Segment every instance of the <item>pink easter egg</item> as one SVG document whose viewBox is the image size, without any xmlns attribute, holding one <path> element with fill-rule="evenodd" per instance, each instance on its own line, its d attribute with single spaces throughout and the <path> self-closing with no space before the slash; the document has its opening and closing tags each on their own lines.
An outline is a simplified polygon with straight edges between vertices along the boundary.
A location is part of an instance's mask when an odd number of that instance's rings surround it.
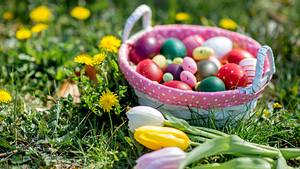
<svg viewBox="0 0 300 169">
<path fill-rule="evenodd" d="M 187 84 L 191 87 L 193 88 L 196 84 L 197 82 L 196 78 L 191 72 L 187 71 L 182 71 L 180 75 L 180 79 L 181 81 L 186 83 Z"/>
<path fill-rule="evenodd" d="M 190 57 L 185 57 L 183 60 L 182 66 L 184 70 L 191 72 L 193 74 L 195 74 L 197 71 L 197 65 L 195 61 Z"/>
<path fill-rule="evenodd" d="M 239 64 L 245 73 L 246 76 L 248 81 L 248 86 L 250 83 L 251 85 L 255 76 L 255 72 L 256 68 L 257 59 L 253 58 L 246 58 L 242 60 L 239 63 Z"/>
<path fill-rule="evenodd" d="M 211 58 L 210 56 L 208 60 L 214 63 L 215 63 L 218 68 L 219 69 L 220 69 L 222 65 L 218 58 L 214 57 L 216 56 L 211 56 Z"/>
<path fill-rule="evenodd" d="M 193 50 L 197 47 L 201 46 L 203 44 L 204 40 L 200 35 L 191 35 L 193 36 L 189 36 L 184 39 L 183 42 L 186 47 L 187 51 L 187 55 L 191 57 L 192 57 Z"/>
</svg>

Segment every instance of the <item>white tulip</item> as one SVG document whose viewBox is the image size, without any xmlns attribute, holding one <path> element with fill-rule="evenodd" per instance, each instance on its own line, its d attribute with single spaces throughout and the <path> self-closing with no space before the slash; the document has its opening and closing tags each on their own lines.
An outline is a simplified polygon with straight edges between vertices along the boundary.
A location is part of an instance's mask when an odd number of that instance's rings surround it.
<svg viewBox="0 0 300 169">
<path fill-rule="evenodd" d="M 156 126 L 163 126 L 165 120 L 162 114 L 157 110 L 151 107 L 145 106 L 137 106 L 132 108 L 126 113 L 129 120 L 128 127 L 129 125 L 129 130 L 132 132 L 134 132 L 136 128 L 147 125 Z"/>
</svg>

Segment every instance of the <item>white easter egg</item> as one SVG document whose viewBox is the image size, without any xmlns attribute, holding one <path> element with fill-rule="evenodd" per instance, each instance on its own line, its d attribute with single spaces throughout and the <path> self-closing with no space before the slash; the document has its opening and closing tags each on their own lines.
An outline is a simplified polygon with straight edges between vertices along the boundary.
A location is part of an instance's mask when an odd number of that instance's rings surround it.
<svg viewBox="0 0 300 169">
<path fill-rule="evenodd" d="M 209 47 L 213 49 L 215 53 L 215 56 L 219 59 L 220 59 L 232 50 L 233 46 L 233 44 L 231 40 L 229 38 L 221 36 L 217 36 L 206 40 L 202 45 L 202 46 L 207 47 Z"/>
</svg>

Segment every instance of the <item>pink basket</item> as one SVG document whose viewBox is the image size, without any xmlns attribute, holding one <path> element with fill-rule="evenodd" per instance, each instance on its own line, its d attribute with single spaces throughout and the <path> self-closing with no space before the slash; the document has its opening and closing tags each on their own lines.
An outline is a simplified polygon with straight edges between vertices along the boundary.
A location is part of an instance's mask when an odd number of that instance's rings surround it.
<svg viewBox="0 0 300 169">
<path fill-rule="evenodd" d="M 216 119 L 223 121 L 228 119 L 229 117 L 239 119 L 252 112 L 256 105 L 256 101 L 263 90 L 270 80 L 275 72 L 275 68 L 273 54 L 271 48 L 267 46 L 262 46 L 253 39 L 235 32 L 229 31 L 214 27 L 207 27 L 191 25 L 160 25 L 151 27 L 151 9 L 145 5 L 141 5 L 136 9 L 128 19 L 125 26 L 123 34 L 123 43 L 119 51 L 119 61 L 120 67 L 130 85 L 133 87 L 139 99 L 139 104 L 155 107 L 160 107 L 161 111 L 171 112 L 177 116 L 187 119 L 191 118 L 191 111 L 197 112 L 200 116 L 211 117 L 213 111 Z M 252 84 L 245 88 L 239 88 L 235 90 L 230 90 L 219 92 L 208 92 L 186 91 L 168 87 L 157 83 L 150 80 L 137 73 L 135 70 L 135 65 L 129 61 L 129 53 L 132 45 L 137 39 L 149 33 L 158 34 L 166 38 L 171 37 L 175 37 L 181 39 L 191 35 L 198 34 L 207 39 L 216 36 L 224 36 L 229 38 L 233 41 L 235 45 L 248 51 L 252 54 L 257 57 L 257 62 L 255 76 Z M 131 30 L 137 20 L 143 16 L 143 30 L 135 34 L 128 39 Z"/>
</svg>

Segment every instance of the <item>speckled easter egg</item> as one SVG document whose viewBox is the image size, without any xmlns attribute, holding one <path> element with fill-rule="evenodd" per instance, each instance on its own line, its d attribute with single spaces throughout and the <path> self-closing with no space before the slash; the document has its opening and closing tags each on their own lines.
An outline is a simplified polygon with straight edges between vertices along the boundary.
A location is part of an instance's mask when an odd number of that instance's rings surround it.
<svg viewBox="0 0 300 169">
<path fill-rule="evenodd" d="M 200 84 L 198 85 L 196 89 L 197 91 L 208 92 L 213 92 L 222 91 L 226 90 L 225 85 L 223 81 L 217 77 L 213 76 L 209 76 L 211 77 L 208 77 L 202 80 Z"/>
<path fill-rule="evenodd" d="M 140 61 L 145 59 L 154 57 L 155 55 L 159 54 L 163 39 L 162 37 L 154 34 L 145 34 L 147 35 L 143 36 L 134 43 L 134 49 L 136 54 L 138 58 Z"/>
<path fill-rule="evenodd" d="M 211 38 L 205 41 L 202 45 L 204 47 L 209 47 L 213 49 L 215 53 L 215 56 L 219 59 L 220 59 L 232 50 L 233 46 L 233 44 L 231 40 L 229 38 L 221 36 L 217 36 L 212 38 Z"/>
<path fill-rule="evenodd" d="M 193 57 L 196 61 L 205 60 L 214 55 L 214 53 L 213 49 L 209 47 L 205 47 L 201 46 L 202 47 L 198 47 L 194 49 L 192 55 Z"/>
<path fill-rule="evenodd" d="M 184 70 L 191 72 L 193 74 L 195 74 L 197 71 L 197 63 L 190 57 L 185 57 L 183 60 L 182 66 Z"/>
<path fill-rule="evenodd" d="M 225 84 L 227 89 L 235 89 L 238 87 L 245 87 L 247 84 L 247 78 L 243 70 L 239 65 L 233 63 L 229 63 L 227 64 L 222 66 L 219 70 L 217 76 L 224 81 Z"/>
<path fill-rule="evenodd" d="M 182 65 L 178 64 L 171 64 L 169 65 L 168 65 L 165 71 L 166 72 L 171 73 L 173 76 L 175 80 L 179 80 L 180 79 L 180 75 L 183 70 Z"/>
<path fill-rule="evenodd" d="M 215 63 L 218 68 L 219 70 L 222 65 L 220 61 L 219 62 L 219 58 L 218 60 L 215 56 L 212 56 L 208 58 L 208 60 L 214 63 Z"/>
<path fill-rule="evenodd" d="M 150 59 L 146 59 L 138 63 L 136 70 L 138 73 L 147 78 L 153 81 L 161 82 L 163 75 L 163 71 L 159 68 L 157 64 L 156 64 Z"/>
<path fill-rule="evenodd" d="M 254 79 L 255 75 L 256 67 L 257 59 L 255 58 L 246 58 L 242 60 L 239 63 L 239 64 L 245 73 L 247 77 L 248 85 L 252 83 Z"/>
<path fill-rule="evenodd" d="M 254 56 L 247 51 L 246 50 L 235 48 L 237 49 L 233 49 L 224 57 L 229 61 L 227 62 L 232 63 L 239 64 L 240 61 L 246 58 L 254 58 Z"/>
<path fill-rule="evenodd" d="M 218 68 L 215 63 L 211 62 L 213 61 L 203 60 L 205 61 L 201 61 L 197 63 L 197 67 L 199 75 L 202 79 L 209 76 L 216 75 L 218 71 Z"/>
<path fill-rule="evenodd" d="M 186 37 L 183 41 L 183 42 L 186 47 L 187 52 L 187 56 L 188 56 L 192 57 L 193 53 L 193 50 L 198 47 L 202 45 L 204 41 L 204 39 L 199 35 L 193 35 Z"/>
<path fill-rule="evenodd" d="M 167 66 L 167 63 L 166 58 L 162 55 L 157 55 L 153 57 L 152 60 L 155 64 L 156 63 L 163 71 Z"/>
<path fill-rule="evenodd" d="M 163 85 L 173 88 L 175 88 L 183 90 L 192 90 L 192 88 L 187 84 L 181 81 L 174 80 L 172 81 L 171 81 L 163 83 Z"/>
<path fill-rule="evenodd" d="M 174 78 L 172 74 L 170 73 L 164 73 L 163 77 L 163 81 L 166 82 L 172 81 Z"/>
<path fill-rule="evenodd" d="M 196 78 L 191 72 L 187 71 L 182 71 L 180 75 L 180 79 L 181 81 L 186 83 L 187 84 L 191 87 L 193 88 L 196 84 L 197 82 Z"/>
<path fill-rule="evenodd" d="M 173 60 L 173 59 L 177 57 L 184 58 L 182 57 L 186 56 L 186 48 L 184 44 L 178 39 L 174 38 L 168 38 L 163 44 L 161 48 L 160 53 L 169 59 Z"/>
</svg>

